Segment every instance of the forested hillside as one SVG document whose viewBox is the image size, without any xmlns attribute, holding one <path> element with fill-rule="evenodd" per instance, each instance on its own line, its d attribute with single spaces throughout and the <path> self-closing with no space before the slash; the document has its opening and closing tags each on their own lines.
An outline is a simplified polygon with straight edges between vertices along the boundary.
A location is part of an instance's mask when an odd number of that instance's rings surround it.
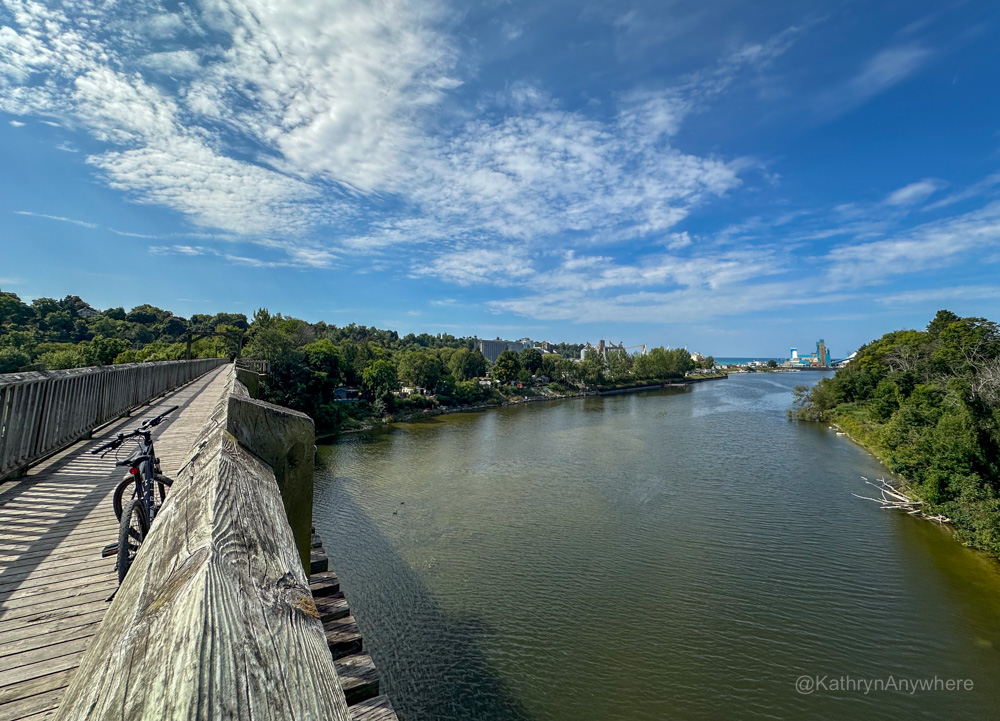
<svg viewBox="0 0 1000 721">
<path fill-rule="evenodd" d="M 855 359 L 833 376 L 820 381 L 811 391 L 797 387 L 796 409 L 790 413 L 798 419 L 833 421 L 871 450 L 893 471 L 908 482 L 910 493 L 953 520 L 960 539 L 995 555 L 1000 555 L 1000 326 L 983 318 L 962 318 L 942 309 L 923 331 L 907 330 L 891 332 L 860 349 Z"/>
<path fill-rule="evenodd" d="M 168 310 L 145 304 L 126 312 L 122 307 L 98 311 L 75 295 L 61 299 L 37 298 L 27 305 L 16 294 L 0 292 L 0 373 L 185 358 L 190 340 L 191 357 L 243 356 L 270 361 L 271 371 L 263 387 L 268 400 L 305 412 L 315 419 L 319 431 L 330 432 L 364 419 L 445 406 L 498 403 L 528 395 L 573 392 L 682 378 L 694 365 L 686 350 L 655 348 L 642 357 L 616 352 L 579 359 L 581 344 L 558 343 L 553 354 L 530 348 L 518 353 L 503 351 L 492 368 L 476 347 L 476 339 L 449 335 L 409 334 L 352 324 L 343 327 L 306 321 L 259 309 L 250 320 L 243 314 L 221 313 L 180 318 Z M 340 386 L 359 389 L 361 398 L 346 403 L 334 396 Z M 400 387 L 419 389 L 409 394 Z"/>
</svg>

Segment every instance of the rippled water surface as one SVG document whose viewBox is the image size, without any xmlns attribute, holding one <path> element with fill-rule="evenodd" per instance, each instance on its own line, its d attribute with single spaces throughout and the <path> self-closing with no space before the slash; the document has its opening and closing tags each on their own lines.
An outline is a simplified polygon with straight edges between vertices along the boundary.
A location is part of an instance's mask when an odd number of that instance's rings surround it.
<svg viewBox="0 0 1000 721">
<path fill-rule="evenodd" d="M 790 423 L 784 418 L 794 384 L 818 380 L 818 373 L 740 375 L 682 390 L 532 404 L 394 426 L 320 448 L 315 521 L 394 704 L 404 721 L 504 719 L 571 720 L 1000 718 L 1000 566 L 956 544 L 946 530 L 854 498 L 867 490 L 860 478 L 886 475 L 876 459 L 823 425 Z M 944 679 L 970 679 L 973 691 L 833 690 L 838 680 Z M 797 693 L 794 682 L 801 676 L 826 678 L 812 695 Z"/>
</svg>

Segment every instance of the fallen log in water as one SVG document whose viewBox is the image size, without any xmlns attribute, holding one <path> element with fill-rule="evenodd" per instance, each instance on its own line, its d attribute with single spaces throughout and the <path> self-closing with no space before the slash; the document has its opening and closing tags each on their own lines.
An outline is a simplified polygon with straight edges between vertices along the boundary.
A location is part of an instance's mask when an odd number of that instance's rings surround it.
<svg viewBox="0 0 1000 721">
<path fill-rule="evenodd" d="M 911 498 L 890 484 L 884 478 L 873 482 L 862 476 L 864 482 L 880 492 L 880 498 L 867 497 L 852 493 L 857 498 L 879 503 L 882 509 L 899 510 L 915 516 L 938 522 L 951 524 L 952 520 L 942 514 L 929 513 L 922 510 L 923 502 Z"/>
</svg>

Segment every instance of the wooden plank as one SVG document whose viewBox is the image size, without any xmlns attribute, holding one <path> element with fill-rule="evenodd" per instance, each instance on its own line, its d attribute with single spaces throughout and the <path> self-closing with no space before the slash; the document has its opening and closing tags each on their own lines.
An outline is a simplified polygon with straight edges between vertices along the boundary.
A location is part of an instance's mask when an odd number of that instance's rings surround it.
<svg viewBox="0 0 1000 721">
<path fill-rule="evenodd" d="M 377 696 L 379 692 L 379 676 L 373 661 L 368 654 L 356 654 L 335 660 L 335 667 L 343 689 L 348 705 L 353 705 Z"/>
<path fill-rule="evenodd" d="M 344 618 L 350 615 L 350 610 L 343 592 L 336 593 L 314 598 L 316 607 L 321 619 L 325 622 Z"/>
<path fill-rule="evenodd" d="M 20 721 L 32 718 L 46 717 L 47 714 L 51 714 L 58 705 L 65 692 L 65 688 L 60 688 L 0 705 L 0 721 Z"/>
<path fill-rule="evenodd" d="M 353 617 L 349 616 L 341 619 L 323 623 L 323 627 L 328 647 L 333 658 L 337 659 L 359 653 L 363 650 L 363 639 L 359 629 Z"/>
<path fill-rule="evenodd" d="M 106 611 L 106 607 L 85 612 L 73 614 L 59 619 L 42 620 L 31 624 L 22 624 L 6 631 L 0 637 L 3 647 L 14 644 L 28 638 L 40 638 L 49 633 L 58 632 L 100 622 Z"/>
<path fill-rule="evenodd" d="M 42 573 L 33 579 L 26 579 L 20 583 L 0 584 L 0 598 L 4 599 L 0 606 L 0 610 L 7 601 L 56 592 L 71 591 L 80 588 L 82 579 L 92 579 L 94 570 L 92 566 L 85 566 L 82 570 L 72 573 Z M 110 573 L 112 569 L 105 569 Z"/>
<path fill-rule="evenodd" d="M 329 567 L 329 563 L 327 555 L 320 549 L 310 549 L 310 576 L 327 571 Z"/>
<path fill-rule="evenodd" d="M 0 689 L 16 685 L 20 683 L 44 677 L 56 672 L 65 671 L 77 668 L 84 651 L 81 650 L 63 655 L 56 659 L 51 659 L 44 662 L 28 664 L 6 671 L 0 679 Z"/>
<path fill-rule="evenodd" d="M 26 624 L 35 624 L 45 621 L 57 621 L 102 610 L 107 610 L 107 598 L 110 594 L 106 592 L 97 595 L 99 600 L 86 602 L 77 601 L 74 605 L 60 604 L 56 603 L 47 604 L 48 608 L 42 609 L 33 609 L 30 613 L 18 614 L 11 618 L 0 619 L 0 634 L 5 635 L 9 631 L 15 630 Z"/>
<path fill-rule="evenodd" d="M 398 718 L 394 710 L 388 697 L 383 695 L 360 703 L 351 707 L 351 721 L 398 721 Z"/>
<path fill-rule="evenodd" d="M 327 571 L 310 575 L 310 588 L 311 592 L 314 597 L 319 597 L 336 593 L 340 590 L 340 584 L 336 573 L 331 571 Z"/>
<path fill-rule="evenodd" d="M 99 580 L 82 586 L 78 585 L 75 590 L 60 590 L 43 594 L 4 600 L 0 607 L 0 620 L 8 620 L 61 606 L 70 606 L 97 600 L 106 599 L 117 588 L 117 577 L 105 576 Z"/>
<path fill-rule="evenodd" d="M 8 674 L 12 674 L 16 672 L 33 674 L 29 677 L 37 677 L 51 672 L 50 663 L 55 659 L 69 658 L 82 653 L 86 648 L 90 640 L 90 636 L 82 638 L 77 638 L 33 649 L 27 649 L 20 653 L 0 657 L 0 671 L 4 680 L 0 683 L 7 683 Z"/>
<path fill-rule="evenodd" d="M 103 614 L 101 614 L 95 621 L 58 631 L 49 631 L 39 628 L 34 628 L 34 634 L 15 642 L 6 638 L 4 644 L 0 646 L 0 664 L 5 658 L 23 654 L 30 651 L 60 644 L 64 642 L 92 636 Z"/>
<path fill-rule="evenodd" d="M 0 687 L 0 708 L 12 702 L 56 690 L 63 691 L 67 686 L 76 669 L 69 669 L 48 674 L 20 684 Z"/>
</svg>

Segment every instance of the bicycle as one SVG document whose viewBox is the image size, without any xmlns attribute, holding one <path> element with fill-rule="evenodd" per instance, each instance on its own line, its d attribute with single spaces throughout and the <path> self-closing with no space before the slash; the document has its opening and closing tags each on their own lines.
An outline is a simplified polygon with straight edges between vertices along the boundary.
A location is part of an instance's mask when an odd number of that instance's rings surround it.
<svg viewBox="0 0 1000 721">
<path fill-rule="evenodd" d="M 159 510 L 166 498 L 166 489 L 172 485 L 172 480 L 162 474 L 150 431 L 162 422 L 166 416 L 177 410 L 180 406 L 174 406 L 155 417 L 147 420 L 130 433 L 120 433 L 113 439 L 92 450 L 90 454 L 102 453 L 102 457 L 112 450 L 117 450 L 127 441 L 135 439 L 138 446 L 136 453 L 123 460 L 116 460 L 115 466 L 129 466 L 128 475 L 117 485 L 112 499 L 114 511 L 119 522 L 119 535 L 117 543 L 106 546 L 102 552 L 102 557 L 117 556 L 116 566 L 120 585 L 127 573 Z M 159 503 L 154 496 L 154 484 L 159 488 Z M 126 494 L 131 487 L 131 497 L 124 503 Z"/>
</svg>

